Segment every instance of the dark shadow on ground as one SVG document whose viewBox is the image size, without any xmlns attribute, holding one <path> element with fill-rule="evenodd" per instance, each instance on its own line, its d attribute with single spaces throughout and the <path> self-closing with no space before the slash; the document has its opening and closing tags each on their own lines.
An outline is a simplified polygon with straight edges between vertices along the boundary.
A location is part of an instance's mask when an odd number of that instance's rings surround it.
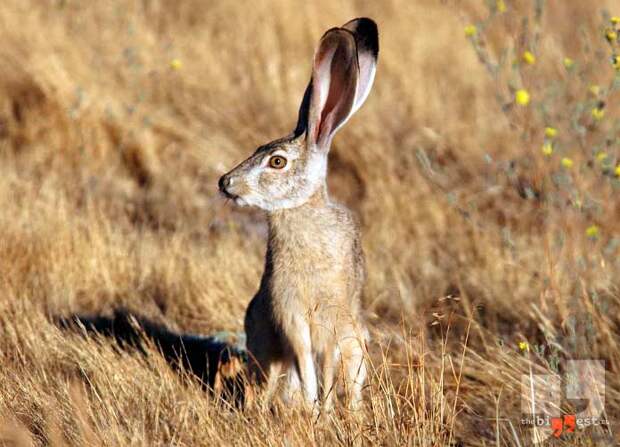
<svg viewBox="0 0 620 447">
<path fill-rule="evenodd" d="M 197 378 L 204 389 L 214 393 L 235 406 L 242 406 L 249 391 L 245 385 L 245 365 L 247 361 L 247 354 L 244 347 L 244 341 L 242 335 L 224 333 L 208 336 L 176 333 L 161 325 L 120 308 L 111 317 L 105 316 L 75 314 L 67 317 L 56 318 L 57 325 L 66 330 L 72 330 L 86 336 L 98 334 L 115 340 L 119 348 L 125 351 L 135 350 L 146 356 L 149 352 L 144 348 L 147 340 L 157 347 L 171 368 L 178 372 L 187 371 Z"/>
</svg>

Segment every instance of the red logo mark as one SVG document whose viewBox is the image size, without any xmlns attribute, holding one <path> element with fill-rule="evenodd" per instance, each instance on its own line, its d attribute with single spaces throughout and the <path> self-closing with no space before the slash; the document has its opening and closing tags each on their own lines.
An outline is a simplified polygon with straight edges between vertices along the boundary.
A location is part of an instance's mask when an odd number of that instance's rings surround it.
<svg viewBox="0 0 620 447">
<path fill-rule="evenodd" d="M 574 433 L 576 426 L 576 417 L 573 413 L 573 415 L 564 415 L 563 417 L 559 417 L 551 418 L 551 428 L 553 431 L 553 437 L 559 438 L 563 432 L 570 433 Z"/>
</svg>

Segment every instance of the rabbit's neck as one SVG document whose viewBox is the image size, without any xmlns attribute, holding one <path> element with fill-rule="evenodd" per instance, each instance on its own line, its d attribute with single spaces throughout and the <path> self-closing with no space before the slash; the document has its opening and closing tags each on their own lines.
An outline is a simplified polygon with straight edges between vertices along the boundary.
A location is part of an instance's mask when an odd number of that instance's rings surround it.
<svg viewBox="0 0 620 447">
<path fill-rule="evenodd" d="M 300 257 L 302 258 L 317 254 L 325 257 L 333 250 L 332 235 L 335 228 L 339 225 L 338 216 L 335 210 L 336 205 L 329 200 L 326 187 L 321 187 L 309 200 L 300 206 L 288 209 L 283 209 L 269 213 L 268 217 L 269 227 L 268 256 Z"/>
<path fill-rule="evenodd" d="M 275 223 L 279 221 L 284 220 L 298 216 L 302 216 L 313 210 L 317 210 L 328 207 L 330 203 L 326 184 L 324 183 L 317 188 L 317 189 L 310 197 L 307 201 L 298 206 L 290 208 L 284 208 L 272 211 L 268 213 L 268 220 Z"/>
</svg>

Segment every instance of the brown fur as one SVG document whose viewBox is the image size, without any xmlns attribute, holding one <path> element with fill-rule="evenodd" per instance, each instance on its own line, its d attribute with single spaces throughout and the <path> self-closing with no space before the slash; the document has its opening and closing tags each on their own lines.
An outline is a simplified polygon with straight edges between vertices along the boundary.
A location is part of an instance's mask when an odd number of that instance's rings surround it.
<svg viewBox="0 0 620 447">
<path fill-rule="evenodd" d="M 361 250 L 359 226 L 349 210 L 329 201 L 326 190 L 321 190 L 304 206 L 271 213 L 269 217 L 270 232 L 266 260 L 266 266 L 259 291 L 251 302 L 246 313 L 245 324 L 248 340 L 248 348 L 254 359 L 253 372 L 259 378 L 269 375 L 273 368 L 295 367 L 296 359 L 304 348 L 304 342 L 298 338 L 302 330 L 300 324 L 309 326 L 313 356 L 320 360 L 323 377 L 323 398 L 327 403 L 332 393 L 333 369 L 337 366 L 329 361 L 335 356 L 342 357 L 344 371 L 361 367 L 365 331 L 359 320 L 359 302 L 365 275 L 364 258 Z M 348 387 L 352 389 L 354 377 L 350 377 Z"/>
<path fill-rule="evenodd" d="M 251 375 L 259 383 L 267 382 L 267 396 L 276 392 L 281 374 L 286 376 L 285 399 L 293 399 L 301 392 L 305 402 L 313 407 L 320 396 L 326 408 L 331 406 L 337 369 L 343 370 L 344 382 L 351 406 L 356 407 L 361 399 L 361 390 L 365 377 L 364 350 L 367 333 L 359 319 L 360 298 L 365 278 L 365 269 L 358 223 L 349 210 L 331 201 L 326 188 L 327 156 L 333 135 L 362 104 L 371 88 L 378 51 L 378 37 L 375 23 L 368 19 L 356 19 L 339 28 L 330 29 L 322 38 L 314 58 L 313 75 L 301 105 L 296 131 L 289 136 L 260 147 L 253 155 L 220 179 L 221 192 L 241 205 L 253 205 L 268 211 L 269 233 L 265 267 L 259 290 L 248 306 L 245 319 Z M 279 164 L 271 165 L 275 158 Z"/>
</svg>

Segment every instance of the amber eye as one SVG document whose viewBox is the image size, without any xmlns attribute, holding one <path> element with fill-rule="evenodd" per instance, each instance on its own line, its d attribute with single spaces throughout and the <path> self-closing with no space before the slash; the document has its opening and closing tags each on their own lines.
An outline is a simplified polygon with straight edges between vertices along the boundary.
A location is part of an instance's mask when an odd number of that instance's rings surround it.
<svg viewBox="0 0 620 447">
<path fill-rule="evenodd" d="M 285 159 L 284 157 L 277 155 L 273 156 L 269 159 L 269 166 L 272 168 L 277 169 L 281 169 L 285 167 L 287 163 L 286 157 Z"/>
</svg>

